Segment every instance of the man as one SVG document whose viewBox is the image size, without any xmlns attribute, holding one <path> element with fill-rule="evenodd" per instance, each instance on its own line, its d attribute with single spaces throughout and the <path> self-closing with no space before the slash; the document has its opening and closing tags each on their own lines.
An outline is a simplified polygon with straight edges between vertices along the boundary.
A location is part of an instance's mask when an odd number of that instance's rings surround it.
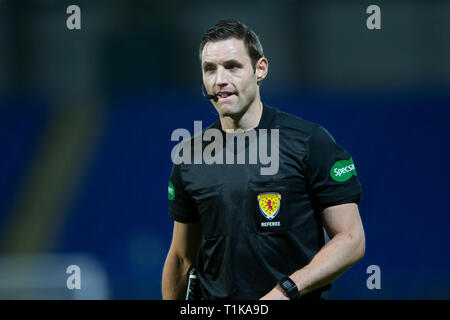
<svg viewBox="0 0 450 320">
<path fill-rule="evenodd" d="M 228 20 L 219 22 L 204 34 L 200 48 L 200 56 L 204 86 L 220 118 L 210 127 L 220 130 L 223 136 L 244 134 L 253 130 L 259 135 L 275 128 L 279 135 L 279 170 L 274 175 L 261 175 L 261 164 L 174 164 L 169 187 L 169 200 L 170 216 L 174 221 L 173 237 L 162 275 L 162 294 L 164 299 L 185 299 L 189 268 L 196 266 L 203 299 L 278 299 L 319 298 L 333 280 L 364 256 L 365 238 L 357 204 L 361 197 L 361 188 L 351 156 L 340 147 L 323 127 L 264 105 L 260 98 L 260 83 L 268 74 L 268 61 L 264 56 L 262 47 L 255 33 L 238 21 Z M 331 240 L 325 244 L 323 227 Z M 273 145 L 272 152 L 278 151 Z"/>
</svg>

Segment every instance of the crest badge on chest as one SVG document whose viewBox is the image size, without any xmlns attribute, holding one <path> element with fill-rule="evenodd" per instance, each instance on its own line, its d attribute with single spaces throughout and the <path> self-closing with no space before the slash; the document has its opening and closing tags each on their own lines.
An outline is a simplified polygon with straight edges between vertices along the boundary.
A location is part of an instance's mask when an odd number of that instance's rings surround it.
<svg viewBox="0 0 450 320">
<path fill-rule="evenodd" d="M 262 193 L 257 196 L 257 198 L 259 206 L 261 212 L 267 219 L 272 220 L 278 213 L 280 209 L 281 199 L 281 195 L 278 193 L 269 192 L 267 193 Z"/>
</svg>

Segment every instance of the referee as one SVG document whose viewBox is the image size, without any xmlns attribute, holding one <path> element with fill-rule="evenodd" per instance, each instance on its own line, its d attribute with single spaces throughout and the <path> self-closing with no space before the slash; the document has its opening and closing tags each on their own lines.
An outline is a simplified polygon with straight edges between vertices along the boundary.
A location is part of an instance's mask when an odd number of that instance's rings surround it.
<svg viewBox="0 0 450 320">
<path fill-rule="evenodd" d="M 352 158 L 322 126 L 302 119 L 265 105 L 260 98 L 260 83 L 268 74 L 268 63 L 257 35 L 245 25 L 236 20 L 221 20 L 204 34 L 200 48 L 200 56 L 204 87 L 220 117 L 210 128 L 219 131 L 227 142 L 226 136 L 244 134 L 253 130 L 258 137 L 263 133 L 273 135 L 276 128 L 279 136 L 278 149 L 271 147 L 272 153 L 278 150 L 279 169 L 272 175 L 261 175 L 262 164 L 200 164 L 182 163 L 174 165 L 169 184 L 169 215 L 174 221 L 172 242 L 164 266 L 162 278 L 162 299 L 185 299 L 190 268 L 197 268 L 202 299 L 320 299 L 323 291 L 329 289 L 331 282 L 363 257 L 365 250 L 365 236 L 357 205 L 361 198 L 361 187 Z M 331 239 L 325 244 L 323 228 Z M 223 146 L 224 155 L 227 147 L 226 142 Z"/>
</svg>

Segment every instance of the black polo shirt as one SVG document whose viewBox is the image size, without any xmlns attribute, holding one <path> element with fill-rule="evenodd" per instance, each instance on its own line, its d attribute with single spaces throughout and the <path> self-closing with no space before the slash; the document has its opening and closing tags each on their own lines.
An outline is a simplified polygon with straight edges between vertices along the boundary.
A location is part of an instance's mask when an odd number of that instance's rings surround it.
<svg viewBox="0 0 450 320">
<path fill-rule="evenodd" d="M 309 263 L 324 244 L 323 226 L 321 222 L 320 213 L 323 208 L 344 203 L 359 202 L 361 198 L 361 188 L 352 159 L 348 152 L 338 145 L 329 133 L 319 125 L 264 105 L 261 120 L 255 131 L 258 138 L 264 132 L 270 145 L 273 129 L 278 129 L 279 141 L 279 168 L 275 175 L 261 175 L 261 168 L 269 165 L 260 163 L 250 164 L 248 155 L 245 164 L 205 164 L 174 164 L 169 185 L 169 215 L 173 220 L 184 223 L 200 221 L 202 228 L 202 241 L 197 263 L 203 295 L 207 299 L 258 299 L 268 293 L 282 277 L 289 275 Z M 227 147 L 226 140 L 227 133 L 223 133 L 219 120 L 210 127 L 219 129 L 224 139 L 224 153 Z M 206 147 L 211 141 L 202 141 L 202 148 Z M 202 139 L 201 134 L 189 142 L 193 145 L 195 139 Z"/>
</svg>

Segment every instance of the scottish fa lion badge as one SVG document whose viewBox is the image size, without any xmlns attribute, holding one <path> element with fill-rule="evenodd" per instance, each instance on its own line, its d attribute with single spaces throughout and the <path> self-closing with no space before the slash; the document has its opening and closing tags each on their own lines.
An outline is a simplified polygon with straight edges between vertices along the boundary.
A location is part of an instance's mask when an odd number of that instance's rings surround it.
<svg viewBox="0 0 450 320">
<path fill-rule="evenodd" d="M 280 207 L 281 199 L 281 195 L 278 193 L 262 193 L 257 196 L 258 201 L 260 210 L 263 215 L 268 219 L 271 220 L 278 214 Z"/>
</svg>

